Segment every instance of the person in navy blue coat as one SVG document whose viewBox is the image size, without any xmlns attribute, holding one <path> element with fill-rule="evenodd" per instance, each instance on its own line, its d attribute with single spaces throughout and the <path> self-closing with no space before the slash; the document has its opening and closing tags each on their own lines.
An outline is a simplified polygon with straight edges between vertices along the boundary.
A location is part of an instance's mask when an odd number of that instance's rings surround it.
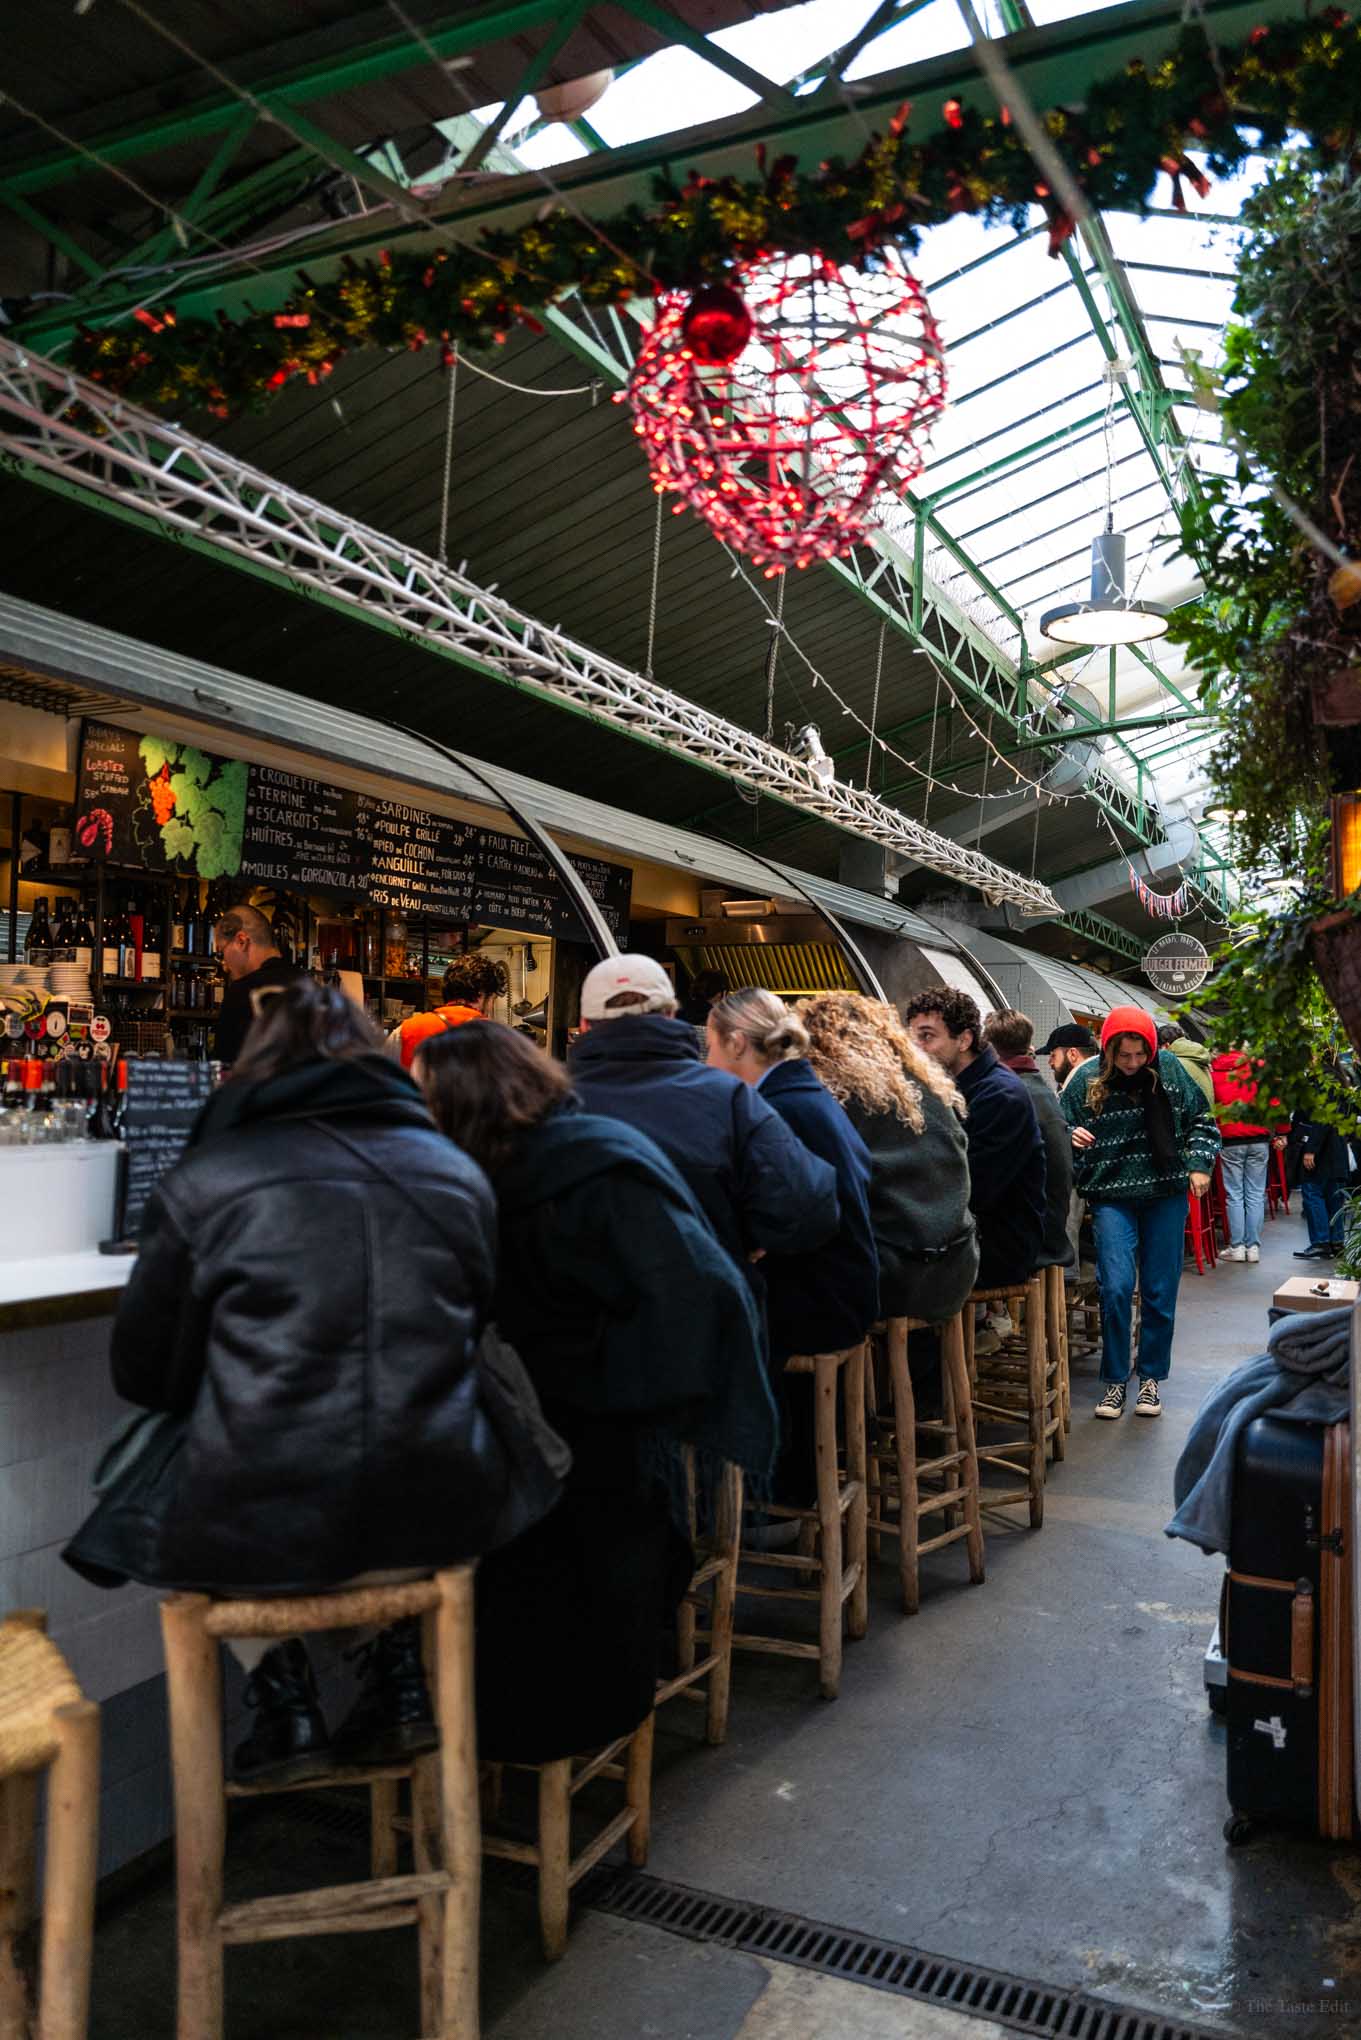
<svg viewBox="0 0 1361 2040">
<path fill-rule="evenodd" d="M 1044 1260 L 1047 1172 L 1045 1145 L 1033 1103 L 1019 1077 L 1001 1063 L 994 1049 L 985 1042 L 979 1008 L 966 993 L 944 986 L 917 994 L 908 1003 L 904 1016 L 913 1040 L 947 1070 L 964 1098 L 971 1184 L 970 1202 L 978 1227 L 981 1255 L 978 1286 L 995 1287 L 1024 1282 Z"/>
<path fill-rule="evenodd" d="M 836 1234 L 811 1252 L 769 1254 L 765 1262 L 772 1357 L 779 1364 L 792 1354 L 840 1350 L 863 1339 L 878 1316 L 878 1260 L 869 1208 L 870 1156 L 846 1113 L 807 1062 L 808 1034 L 802 1022 L 771 992 L 750 987 L 718 1000 L 711 1009 L 707 1026 L 709 1064 L 742 1078 L 774 1110 L 809 1151 L 834 1167 L 841 1218 Z"/>
<path fill-rule="evenodd" d="M 862 1341 L 879 1316 L 879 1266 L 870 1210 L 871 1156 L 848 1116 L 805 1059 L 810 1038 L 804 1025 L 773 992 L 747 987 L 715 1002 L 706 1026 L 710 1064 L 743 1079 L 774 1110 L 808 1150 L 834 1167 L 841 1218 L 835 1235 L 812 1252 L 770 1254 L 764 1259 L 772 1370 L 780 1385 L 783 1438 L 775 1479 L 775 1499 L 795 1508 L 810 1504 L 814 1491 L 815 1465 L 811 1376 L 783 1374 L 784 1362 L 793 1355 L 843 1350 Z"/>
<path fill-rule="evenodd" d="M 582 983 L 581 1000 L 582 1035 L 572 1044 L 568 1071 L 585 1110 L 623 1120 L 657 1144 L 692 1191 L 723 1246 L 745 1271 L 759 1303 L 764 1301 L 763 1271 L 773 1263 L 818 1249 L 836 1236 L 839 1219 L 836 1173 L 792 1133 L 766 1100 L 734 1077 L 705 1066 L 696 1028 L 677 1018 L 676 994 L 662 965 L 646 955 L 621 954 L 595 965 Z"/>
</svg>

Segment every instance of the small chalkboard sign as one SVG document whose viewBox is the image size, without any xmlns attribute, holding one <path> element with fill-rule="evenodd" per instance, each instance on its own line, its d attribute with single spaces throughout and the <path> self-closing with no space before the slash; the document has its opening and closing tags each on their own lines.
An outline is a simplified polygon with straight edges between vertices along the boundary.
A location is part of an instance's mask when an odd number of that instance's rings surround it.
<svg viewBox="0 0 1361 2040">
<path fill-rule="evenodd" d="M 136 1244 L 151 1191 L 180 1157 L 199 1112 L 214 1088 L 209 1063 L 148 1058 L 128 1061 L 122 1132 L 124 1151 L 115 1221 L 115 1242 Z"/>
</svg>

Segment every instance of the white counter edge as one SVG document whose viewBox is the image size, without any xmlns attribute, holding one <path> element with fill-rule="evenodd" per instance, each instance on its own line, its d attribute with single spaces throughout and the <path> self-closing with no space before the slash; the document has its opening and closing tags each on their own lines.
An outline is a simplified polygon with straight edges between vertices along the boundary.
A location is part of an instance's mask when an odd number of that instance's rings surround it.
<svg viewBox="0 0 1361 2040">
<path fill-rule="evenodd" d="M 126 1285 L 136 1260 L 135 1254 L 101 1255 L 96 1248 L 81 1251 L 13 1261 L 0 1261 L 0 1307 L 67 1296 L 72 1297 L 108 1290 L 119 1290 Z"/>
</svg>

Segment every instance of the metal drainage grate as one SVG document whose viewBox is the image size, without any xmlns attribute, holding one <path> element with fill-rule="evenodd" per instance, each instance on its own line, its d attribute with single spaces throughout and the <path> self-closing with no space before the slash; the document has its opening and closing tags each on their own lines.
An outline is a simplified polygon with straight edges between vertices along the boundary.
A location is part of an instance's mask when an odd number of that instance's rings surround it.
<svg viewBox="0 0 1361 2040">
<path fill-rule="evenodd" d="M 990 2019 L 1014 2031 L 1059 2040 L 1223 2040 L 1203 2029 L 1155 2014 L 1121 2007 L 1079 1993 L 1058 1991 L 1002 1972 L 931 1955 L 916 1949 L 763 1906 L 736 1901 L 625 1869 L 605 1868 L 584 1883 L 581 1902 L 600 1912 L 682 1936 L 866 1985 L 874 1989 Z"/>
</svg>

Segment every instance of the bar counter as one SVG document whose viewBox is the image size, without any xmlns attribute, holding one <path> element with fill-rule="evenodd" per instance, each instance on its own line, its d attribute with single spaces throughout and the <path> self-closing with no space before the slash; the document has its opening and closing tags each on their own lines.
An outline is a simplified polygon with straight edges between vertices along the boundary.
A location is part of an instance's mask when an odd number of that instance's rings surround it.
<svg viewBox="0 0 1361 2040">
<path fill-rule="evenodd" d="M 51 1632 L 87 1694 L 102 1707 L 101 1872 L 115 1868 L 171 1832 L 161 1654 L 156 1593 L 137 1586 L 106 1593 L 85 1582 L 60 1561 L 61 1548 L 92 1506 L 91 1473 L 110 1432 L 128 1408 L 110 1385 L 109 1346 L 113 1313 L 136 1257 L 99 1254 L 97 1241 L 111 1230 L 118 1155 L 116 1142 L 0 1150 L 0 1191 L 7 1220 L 0 1232 L 0 1607 L 39 1606 L 48 1609 Z"/>
</svg>

